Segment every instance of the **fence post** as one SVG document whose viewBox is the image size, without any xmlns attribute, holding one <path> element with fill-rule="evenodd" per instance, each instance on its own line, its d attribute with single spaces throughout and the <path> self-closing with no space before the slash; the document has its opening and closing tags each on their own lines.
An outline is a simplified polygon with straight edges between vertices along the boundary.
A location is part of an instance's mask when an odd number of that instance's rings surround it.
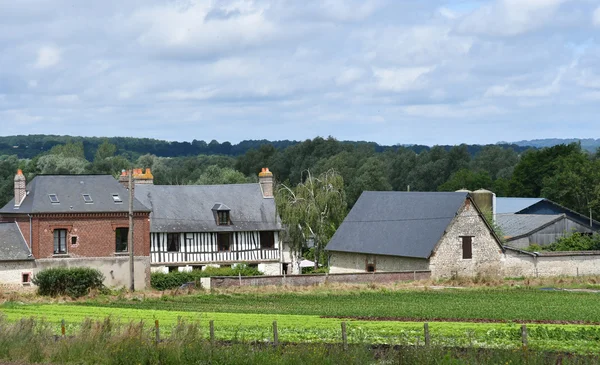
<svg viewBox="0 0 600 365">
<path fill-rule="evenodd" d="M 159 321 L 157 320 L 155 320 L 155 338 L 156 344 L 159 344 L 160 342 L 160 332 Z"/>
<path fill-rule="evenodd" d="M 522 324 L 521 329 L 522 345 L 523 347 L 527 347 L 528 343 L 527 334 L 527 329 L 526 324 Z"/>
<path fill-rule="evenodd" d="M 209 323 L 209 327 L 210 339 L 211 343 L 213 343 L 215 338 L 214 327 L 214 320 L 210 320 Z"/>
<path fill-rule="evenodd" d="M 63 338 L 66 336 L 66 330 L 65 321 L 63 318 L 61 321 L 61 334 Z"/>
<path fill-rule="evenodd" d="M 279 342 L 278 340 L 278 336 L 277 321 L 273 321 L 273 342 L 274 346 L 278 346 Z"/>
<path fill-rule="evenodd" d="M 427 322 L 425 322 L 424 325 L 424 332 L 425 344 L 426 346 L 430 346 L 430 337 L 429 326 Z"/>
<path fill-rule="evenodd" d="M 347 333 L 346 322 L 341 322 L 342 338 L 343 349 L 346 350 L 347 350 L 348 345 L 347 344 Z"/>
</svg>

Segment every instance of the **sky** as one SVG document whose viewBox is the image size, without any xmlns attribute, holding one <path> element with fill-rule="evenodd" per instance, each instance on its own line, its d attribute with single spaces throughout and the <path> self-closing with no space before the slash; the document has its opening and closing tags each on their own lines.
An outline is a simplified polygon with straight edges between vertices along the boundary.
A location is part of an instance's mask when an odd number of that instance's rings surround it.
<svg viewBox="0 0 600 365">
<path fill-rule="evenodd" d="M 114 0 L 92 1 L 64 0 L 0 0 L 0 135 L 35 134 L 144 137 L 178 141 L 211 140 L 237 142 L 248 139 L 293 140 L 332 136 L 340 140 L 366 140 L 386 144 L 427 144 L 490 143 L 541 138 L 600 138 L 600 0 L 499 0 L 495 1 L 385 0 L 161 0 Z"/>
</svg>

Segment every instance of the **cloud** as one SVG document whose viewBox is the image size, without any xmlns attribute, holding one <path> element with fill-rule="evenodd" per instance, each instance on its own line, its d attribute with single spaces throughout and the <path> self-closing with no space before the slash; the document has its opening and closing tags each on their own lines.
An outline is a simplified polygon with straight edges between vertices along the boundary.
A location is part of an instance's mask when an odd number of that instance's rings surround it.
<svg viewBox="0 0 600 365">
<path fill-rule="evenodd" d="M 59 48 L 52 46 L 43 46 L 38 49 L 36 62 L 35 63 L 35 67 L 41 69 L 49 68 L 58 64 L 61 60 L 61 51 Z"/>
<path fill-rule="evenodd" d="M 595 26 L 600 27 L 600 6 L 594 10 L 592 17 L 592 21 Z"/>
<path fill-rule="evenodd" d="M 407 67 L 403 68 L 374 68 L 373 73 L 377 81 L 378 90 L 398 92 L 421 88 L 425 86 L 426 81 L 421 77 L 433 70 L 433 67 Z"/>
</svg>

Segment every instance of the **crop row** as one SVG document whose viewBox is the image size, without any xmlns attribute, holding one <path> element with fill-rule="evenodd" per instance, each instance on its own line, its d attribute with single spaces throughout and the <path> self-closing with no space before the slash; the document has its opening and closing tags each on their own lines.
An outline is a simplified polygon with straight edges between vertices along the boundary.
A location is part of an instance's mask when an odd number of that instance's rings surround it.
<svg viewBox="0 0 600 365">
<path fill-rule="evenodd" d="M 197 323 L 204 329 L 205 338 L 208 334 L 208 321 L 214 320 L 216 338 L 224 340 L 267 341 L 272 340 L 272 323 L 276 320 L 278 324 L 279 340 L 283 342 L 340 342 L 341 338 L 340 328 L 342 320 L 334 318 L 323 318 L 312 315 L 253 314 L 151 310 L 49 304 L 39 305 L 18 305 L 0 306 L 0 310 L 8 321 L 12 322 L 31 317 L 42 319 L 55 328 L 59 334 L 61 320 L 65 320 L 67 333 L 74 333 L 85 319 L 101 320 L 110 317 L 114 323 L 144 322 L 148 332 L 153 331 L 154 321 L 158 320 L 162 334 L 168 335 L 180 320 Z M 447 346 L 467 346 L 505 348 L 515 348 L 521 345 L 520 326 L 515 324 L 485 323 L 433 322 L 429 324 L 432 343 Z M 529 325 L 529 344 L 531 348 L 550 350 L 558 350 L 587 353 L 600 351 L 600 329 L 596 326 L 574 325 Z M 413 322 L 379 321 L 358 321 L 347 321 L 349 343 L 424 344 L 423 323 Z"/>
<path fill-rule="evenodd" d="M 537 290 L 447 290 L 425 291 L 376 291 L 329 293 L 244 294 L 223 295 L 207 294 L 136 301 L 125 300 L 108 303 L 85 303 L 81 305 L 104 306 L 111 308 L 129 308 L 153 310 L 170 310 L 196 312 L 255 313 L 270 314 L 291 314 L 354 317 L 385 317 L 406 318 L 422 320 L 433 319 L 482 319 L 512 321 L 559 321 L 600 322 L 600 295 L 593 293 L 554 292 Z"/>
</svg>

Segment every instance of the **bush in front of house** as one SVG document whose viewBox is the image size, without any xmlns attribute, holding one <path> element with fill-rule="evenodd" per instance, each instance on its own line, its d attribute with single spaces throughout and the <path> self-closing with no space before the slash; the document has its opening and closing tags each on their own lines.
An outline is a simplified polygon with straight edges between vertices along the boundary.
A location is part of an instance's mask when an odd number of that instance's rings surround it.
<svg viewBox="0 0 600 365">
<path fill-rule="evenodd" d="M 224 276 L 259 276 L 264 274 L 257 269 L 244 264 L 238 264 L 231 267 L 223 267 L 219 268 L 213 267 L 208 267 L 204 270 L 196 270 L 188 272 L 183 272 L 175 271 L 168 273 L 155 272 L 151 274 L 151 287 L 157 290 L 167 290 L 177 288 L 184 284 L 192 282 L 198 283 L 201 277 Z"/>
<path fill-rule="evenodd" d="M 103 281 L 105 276 L 99 270 L 85 267 L 63 268 L 51 268 L 42 270 L 33 277 L 32 281 L 38 288 L 38 294 L 48 296 L 54 296 L 67 295 L 75 298 L 83 296 L 87 294 L 92 290 L 100 290 L 104 289 Z"/>
</svg>

